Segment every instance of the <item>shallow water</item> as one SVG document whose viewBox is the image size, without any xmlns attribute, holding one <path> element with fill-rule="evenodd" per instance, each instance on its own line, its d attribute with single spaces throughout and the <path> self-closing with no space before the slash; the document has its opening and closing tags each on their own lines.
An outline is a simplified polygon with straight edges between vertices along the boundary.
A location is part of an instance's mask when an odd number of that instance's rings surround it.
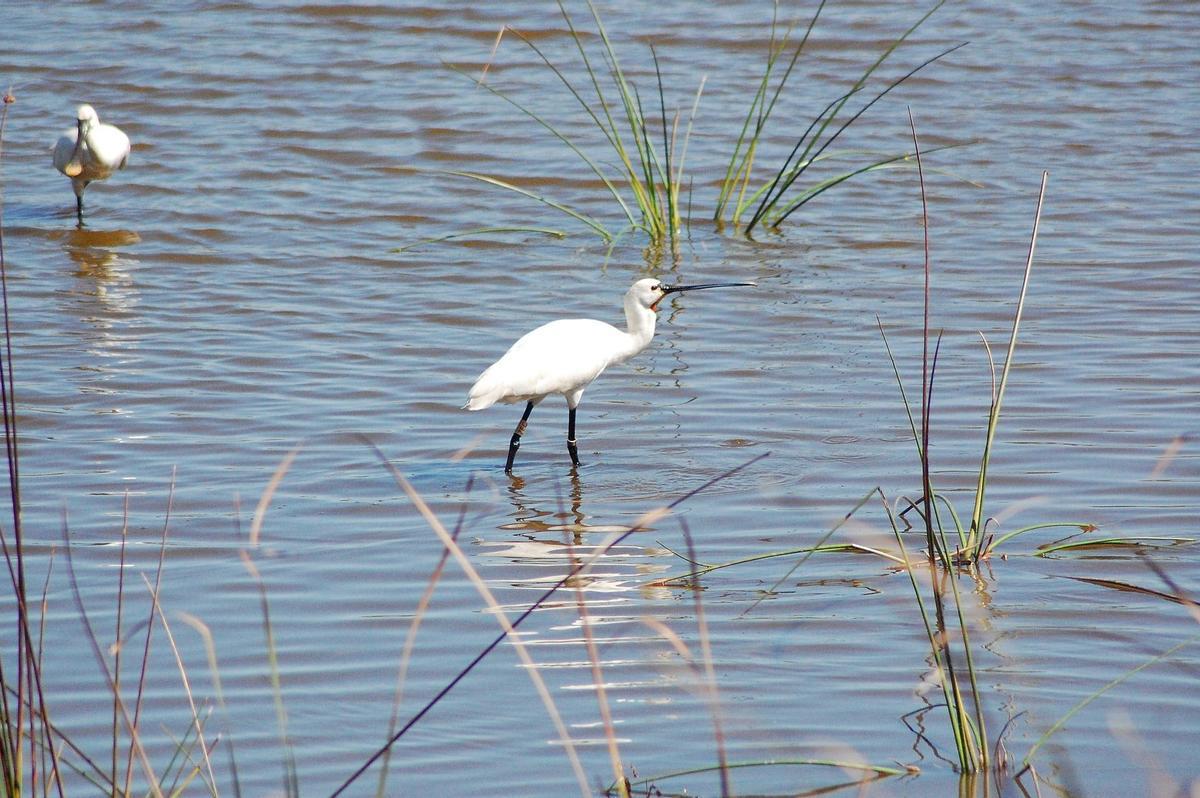
<svg viewBox="0 0 1200 798">
<path fill-rule="evenodd" d="M 241 561 L 256 504 L 286 454 L 302 447 L 273 497 L 254 556 L 266 590 L 302 794 L 329 794 L 384 741 L 405 633 L 441 551 L 428 526 L 357 434 L 367 435 L 452 527 L 461 512 L 466 553 L 512 618 L 613 530 L 763 453 L 764 458 L 679 506 L 704 563 L 813 544 L 876 485 L 892 497 L 919 492 L 920 472 L 875 317 L 883 320 L 912 395 L 919 391 L 922 260 L 921 200 L 912 168 L 859 176 L 809 204 L 779 231 L 747 238 L 712 228 L 711 205 L 766 49 L 771 4 L 656 3 L 652 9 L 600 8 L 625 65 L 651 96 L 651 43 L 661 59 L 669 112 L 687 112 L 706 77 L 687 160 L 695 206 L 677 261 L 628 233 L 610 250 L 583 226 L 526 199 L 442 172 L 472 170 L 515 180 L 621 228 L 617 205 L 573 154 L 513 108 L 444 66 L 479 70 L 504 24 L 529 32 L 554 60 L 570 64 L 571 42 L 552 2 L 465 6 L 195 3 L 172 16 L 137 2 L 58 4 L 50 25 L 41 4 L 5 3 L 0 78 L 15 94 L 4 135 L 4 229 L 31 583 L 41 586 L 52 551 L 45 673 L 56 722 L 104 763 L 112 701 L 80 628 L 61 551 L 65 510 L 80 588 L 103 640 L 112 639 L 121 527 L 128 512 L 127 631 L 147 612 L 146 591 L 170 503 L 163 602 L 198 701 L 214 701 L 202 642 L 177 613 L 188 612 L 212 629 L 228 708 L 209 723 L 233 741 L 243 795 L 280 790 L 282 753 L 257 587 Z M 945 6 L 880 72 L 894 78 L 944 47 L 971 42 L 876 104 L 845 136 L 840 149 L 898 153 L 909 146 L 908 106 L 925 147 L 973 142 L 927 156 L 935 329 L 944 330 L 934 403 L 933 480 L 969 515 L 991 381 L 979 332 L 1002 361 L 1044 168 L 1051 174 L 1027 306 L 992 463 L 987 509 L 1002 532 L 1045 521 L 1085 521 L 1115 536 L 1194 536 L 1200 511 L 1196 147 L 1197 17 L 1185 4 L 1104 7 L 1030 3 Z M 929 655 L 907 577 L 871 555 L 832 554 L 811 558 L 769 600 L 750 608 L 794 561 L 766 560 L 711 573 L 702 592 L 730 761 L 830 757 L 919 766 L 920 776 L 871 782 L 866 795 L 928 795 L 959 789 L 941 709 L 903 719 L 938 699 L 925 682 Z M 975 581 L 961 581 L 990 729 L 1017 759 L 1078 700 L 1200 630 L 1176 603 L 1078 580 L 1085 577 L 1169 590 L 1129 548 L 1033 558 L 1035 547 L 1067 533 L 1052 529 L 1011 540 Z M 643 776 L 715 762 L 710 706 L 692 669 L 650 620 L 667 625 L 695 655 L 700 645 L 693 592 L 648 585 L 685 567 L 680 521 L 664 518 L 606 555 L 584 590 L 624 762 Z M 569 794 L 579 790 L 558 736 L 511 645 L 501 645 L 396 745 L 387 794 Z M 551 399 L 535 411 L 511 482 L 500 465 L 519 408 L 459 411 L 474 376 L 539 320 L 582 314 L 618 322 L 620 294 L 644 274 L 677 281 L 757 280 L 759 289 L 682 295 L 665 308 L 652 347 L 590 388 L 578 416 L 583 468 L 569 474 L 562 403 Z M 1160 795 L 1199 776 L 1197 648 L 1140 672 L 1078 714 L 1036 756 L 1043 794 Z M 831 3 L 780 107 L 758 162 L 775 162 L 818 110 L 927 9 L 924 4 Z M 575 595 L 566 591 L 522 624 L 523 636 L 576 744 L 591 785 L 612 774 Z M 451 562 L 416 639 L 401 715 L 409 717 L 499 632 L 492 613 Z M 131 167 L 87 191 L 86 226 L 77 229 L 68 182 L 51 168 L 48 148 L 83 100 L 133 138 Z M 535 56 L 508 35 L 487 77 L 592 144 L 597 139 Z M 170 646 L 156 629 L 145 740 L 158 763 L 189 718 Z M 738 794 L 790 794 L 857 780 L 857 774 L 808 766 L 735 770 Z M 834 540 L 895 548 L 876 501 Z M 1195 546 L 1148 552 L 1188 591 L 1200 591 Z M 489 226 L 562 228 L 568 237 L 497 233 L 392 251 L 427 238 Z M 663 781 L 663 790 L 718 793 L 715 776 Z M 225 742 L 213 755 L 220 791 L 233 794 Z M 349 793 L 372 794 L 377 768 Z"/>
</svg>

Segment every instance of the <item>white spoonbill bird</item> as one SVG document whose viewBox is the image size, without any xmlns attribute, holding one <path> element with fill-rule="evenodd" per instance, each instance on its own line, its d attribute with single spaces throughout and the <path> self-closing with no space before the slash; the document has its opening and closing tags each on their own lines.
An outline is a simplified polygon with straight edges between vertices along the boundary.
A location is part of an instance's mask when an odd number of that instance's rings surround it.
<svg viewBox="0 0 1200 798">
<path fill-rule="evenodd" d="M 526 402 L 525 410 L 511 438 L 505 469 L 505 474 L 511 474 L 514 460 L 533 408 L 550 394 L 563 394 L 569 407 L 567 446 L 574 467 L 580 464 L 575 436 L 576 411 L 585 389 L 610 365 L 622 363 L 646 348 L 654 336 L 658 303 L 670 293 L 713 288 L 757 285 L 743 282 L 669 286 L 655 279 L 637 280 L 626 293 L 623 300 L 627 329 L 623 331 L 612 325 L 594 319 L 568 319 L 549 322 L 524 335 L 497 361 L 480 375 L 471 389 L 464 409 L 475 411 L 484 409 L 498 402 L 509 404 Z"/>
<path fill-rule="evenodd" d="M 82 221 L 83 193 L 90 182 L 108 178 L 114 171 L 125 167 L 130 153 L 130 140 L 125 133 L 113 125 L 101 123 L 95 109 L 86 103 L 77 107 L 75 128 L 66 129 L 57 141 L 53 150 L 53 162 L 56 169 L 71 179 L 77 202 L 77 216 Z"/>
</svg>

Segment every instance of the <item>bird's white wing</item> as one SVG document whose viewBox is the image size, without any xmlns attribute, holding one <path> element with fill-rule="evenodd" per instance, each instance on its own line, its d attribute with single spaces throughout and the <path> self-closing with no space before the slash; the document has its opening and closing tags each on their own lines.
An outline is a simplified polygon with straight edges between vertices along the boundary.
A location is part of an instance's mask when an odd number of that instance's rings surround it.
<svg viewBox="0 0 1200 798">
<path fill-rule="evenodd" d="M 62 172 L 70 161 L 74 150 L 77 134 L 77 129 L 73 127 L 65 130 L 54 145 L 52 158 L 55 168 Z"/>
<path fill-rule="evenodd" d="M 88 141 L 91 151 L 92 159 L 110 172 L 117 169 L 123 168 L 127 161 L 131 148 L 130 141 L 127 135 L 117 127 L 106 124 L 102 124 L 88 136 Z"/>
<path fill-rule="evenodd" d="M 619 349 L 626 334 L 603 322 L 588 319 L 557 320 L 541 326 L 522 337 L 494 364 L 482 373 L 469 393 L 468 409 L 482 409 L 496 402 L 512 403 L 540 399 L 550 394 L 568 394 L 582 389 L 599 376 L 612 360 L 613 353 Z"/>
</svg>

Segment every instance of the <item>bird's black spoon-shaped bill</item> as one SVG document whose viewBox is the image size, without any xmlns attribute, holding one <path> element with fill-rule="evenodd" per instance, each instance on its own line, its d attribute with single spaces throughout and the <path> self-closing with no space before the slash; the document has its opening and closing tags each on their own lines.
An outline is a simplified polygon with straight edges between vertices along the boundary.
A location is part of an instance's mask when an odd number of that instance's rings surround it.
<svg viewBox="0 0 1200 798">
<path fill-rule="evenodd" d="M 757 287 L 757 283 L 751 282 L 731 282 L 727 283 L 716 283 L 673 286 L 662 285 L 662 290 L 664 294 L 687 291 L 704 289 L 728 287 Z"/>
</svg>

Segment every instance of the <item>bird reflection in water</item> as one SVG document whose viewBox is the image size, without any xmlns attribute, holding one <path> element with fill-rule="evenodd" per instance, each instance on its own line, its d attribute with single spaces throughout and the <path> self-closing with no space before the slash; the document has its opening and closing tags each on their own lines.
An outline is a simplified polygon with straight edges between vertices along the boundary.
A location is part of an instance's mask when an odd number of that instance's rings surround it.
<svg viewBox="0 0 1200 798">
<path fill-rule="evenodd" d="M 604 565 L 598 568 L 588 568 L 586 574 L 570 581 L 569 586 L 585 586 L 591 595 L 589 602 L 616 600 L 597 598 L 603 595 L 610 596 L 636 588 L 646 574 L 662 572 L 668 566 L 650 561 L 660 556 L 663 552 L 630 542 L 624 542 L 610 548 L 617 537 L 630 531 L 627 525 L 594 523 L 584 508 L 585 487 L 576 469 L 572 469 L 568 484 L 556 481 L 553 488 L 553 510 L 538 507 L 527 491 L 528 483 L 522 477 L 510 476 L 507 493 L 513 508 L 513 520 L 497 528 L 515 533 L 520 540 L 496 545 L 492 554 L 509 557 L 526 565 L 551 566 L 555 571 L 553 577 L 538 577 L 535 582 L 555 581 L 562 577 L 564 571 L 577 569 L 593 558 L 602 556 Z"/>
<path fill-rule="evenodd" d="M 89 344 L 94 354 L 104 354 L 110 351 L 128 348 L 129 319 L 140 301 L 139 292 L 129 268 L 137 262 L 123 255 L 120 250 L 140 243 L 140 237 L 136 232 L 122 229 L 105 231 L 78 228 L 55 233 L 51 238 L 58 241 L 67 257 L 73 264 L 78 286 L 70 292 L 82 322 L 94 332 Z"/>
<path fill-rule="evenodd" d="M 136 232 L 122 229 L 107 231 L 92 230 L 80 227 L 62 232 L 58 237 L 65 253 L 76 266 L 76 275 L 105 282 L 116 280 L 124 282 L 130 279 L 120 268 L 121 260 L 118 250 L 122 247 L 132 246 L 141 242 L 140 236 Z"/>
<path fill-rule="evenodd" d="M 553 512 L 531 506 L 525 492 L 526 480 L 518 476 L 510 476 L 508 489 L 509 499 L 514 508 L 514 521 L 499 527 L 503 529 L 518 531 L 526 534 L 531 540 L 546 533 L 571 533 L 573 545 L 582 545 L 584 533 L 591 529 L 586 522 L 587 516 L 582 510 L 583 496 L 583 487 L 576 469 L 570 470 L 570 483 L 567 497 L 562 496 L 561 483 L 556 483 L 557 509 Z M 553 541 L 554 545 L 561 545 L 562 539 Z M 570 510 L 566 509 L 569 502 Z"/>
</svg>

